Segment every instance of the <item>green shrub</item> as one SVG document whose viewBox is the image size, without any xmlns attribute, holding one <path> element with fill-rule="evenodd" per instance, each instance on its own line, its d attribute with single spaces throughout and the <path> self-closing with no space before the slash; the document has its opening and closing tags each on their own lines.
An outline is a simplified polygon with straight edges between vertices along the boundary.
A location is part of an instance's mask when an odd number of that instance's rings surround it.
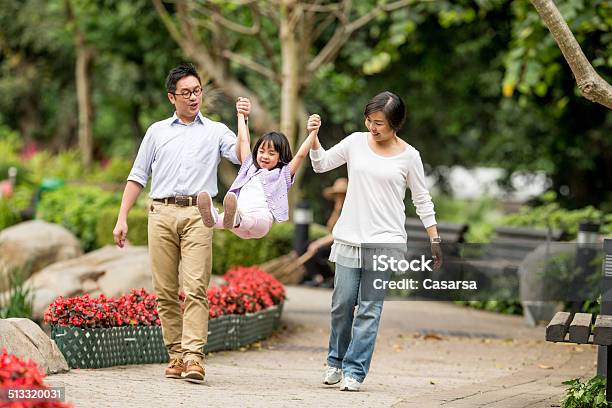
<svg viewBox="0 0 612 408">
<path fill-rule="evenodd" d="M 52 154 L 47 151 L 42 151 L 38 152 L 27 162 L 27 166 L 30 171 L 29 179 L 32 184 L 37 185 L 45 178 L 56 177 L 65 180 L 81 180 L 86 172 L 81 163 L 81 155 L 80 151 L 75 149 L 62 152 L 58 154 Z"/>
<path fill-rule="evenodd" d="M 133 159 L 115 158 L 111 158 L 105 167 L 106 168 L 102 168 L 98 165 L 87 178 L 88 180 L 96 182 L 117 183 L 125 184 L 126 179 L 130 172 L 133 164 Z"/>
<path fill-rule="evenodd" d="M 25 281 L 26 273 L 22 270 L 16 269 L 8 272 L 7 281 L 5 287 L 9 288 L 8 292 L 0 294 L 0 319 L 4 319 L 14 317 L 32 319 L 32 295 L 30 289 L 25 286 Z"/>
<path fill-rule="evenodd" d="M 247 240 L 241 239 L 229 231 L 215 229 L 213 237 L 213 274 L 221 275 L 233 266 L 249 266 L 262 263 L 290 252 L 293 247 L 294 224 L 288 222 L 283 223 L 274 223 L 270 231 L 264 238 Z M 139 209 L 143 207 L 143 203 L 137 203 L 128 215 L 128 240 L 135 245 L 147 245 L 148 241 L 147 228 L 147 212 Z M 96 246 L 99 247 L 114 243 L 112 233 L 115 225 L 119 207 L 114 205 L 100 210 L 96 228 Z M 312 224 L 309 233 L 311 239 L 319 238 L 327 234 L 325 227 L 317 224 Z"/>
<path fill-rule="evenodd" d="M 441 194 L 432 198 L 435 206 L 436 218 L 438 222 L 449 222 L 454 223 L 467 224 L 469 228 L 465 238 L 466 242 L 475 243 L 485 243 L 489 242 L 494 232 L 495 227 L 500 225 L 503 217 L 497 200 L 487 197 L 477 200 L 458 199 L 447 195 Z M 407 216 L 412 217 L 417 217 L 414 206 L 408 197 L 406 201 Z"/>
<path fill-rule="evenodd" d="M 608 234 L 612 233 L 612 216 L 609 214 L 604 214 L 599 210 L 591 206 L 574 210 L 569 210 L 561 208 L 559 204 L 555 201 L 557 197 L 554 192 L 547 192 L 542 197 L 544 204 L 534 207 L 523 206 L 517 213 L 508 215 L 504 219 L 504 224 L 508 225 L 557 229 L 561 230 L 571 239 L 576 237 L 578 230 L 578 226 L 580 222 L 598 222 L 602 224 L 601 230 L 604 234 Z"/>
<path fill-rule="evenodd" d="M 606 388 L 606 378 L 596 376 L 587 381 L 583 382 L 579 379 L 573 379 L 562 383 L 566 385 L 571 385 L 561 403 L 562 408 L 599 408 L 608 407 L 609 405 L 606 400 L 605 390 Z"/>
<path fill-rule="evenodd" d="M 8 179 L 9 171 L 10 168 L 13 167 L 17 170 L 16 179 L 16 185 L 27 183 L 30 179 L 30 170 L 21 163 L 8 160 L 0 160 L 0 180 Z"/>
<path fill-rule="evenodd" d="M 290 252 L 293 247 L 294 224 L 286 222 L 284 223 L 275 223 L 266 237 L 255 240 L 245 240 L 238 237 L 229 231 L 219 230 L 215 230 L 213 240 L 213 274 L 222 274 L 233 266 L 239 265 L 248 266 L 262 263 Z M 311 239 L 319 238 L 327 234 L 327 230 L 324 227 L 317 224 L 312 224 L 309 233 Z"/>
<path fill-rule="evenodd" d="M 12 198 L 4 198 L 0 199 L 0 230 L 7 228 L 21 221 L 21 217 L 20 213 L 28 207 L 32 198 L 33 188 L 28 185 L 19 185 L 15 187 Z"/>
<path fill-rule="evenodd" d="M 85 251 L 90 251 L 96 248 L 96 241 L 97 223 L 101 212 L 104 208 L 117 206 L 120 201 L 119 195 L 106 192 L 96 187 L 84 187 L 66 186 L 54 191 L 48 192 L 43 195 L 37 209 L 37 218 L 62 225 L 76 235 Z"/>
<path fill-rule="evenodd" d="M 147 245 L 148 240 L 147 231 L 148 227 L 147 212 L 143 205 L 137 203 L 132 209 L 128 216 L 128 234 L 127 238 L 132 245 Z M 115 226 L 119 210 L 119 205 L 102 209 L 100 212 L 96 226 L 96 246 L 100 247 L 114 243 L 113 236 L 113 230 Z"/>
<path fill-rule="evenodd" d="M 3 125 L 0 125 L 0 163 L 13 163 L 17 164 L 20 163 L 20 153 L 23 147 L 23 142 L 18 132 L 14 131 Z"/>
<path fill-rule="evenodd" d="M 17 211 L 13 207 L 9 201 L 4 199 L 0 199 L 0 230 L 4 229 L 18 223 L 20 221 L 20 217 Z"/>
<path fill-rule="evenodd" d="M 523 312 L 522 305 L 519 301 L 503 300 L 474 300 L 470 301 L 455 301 L 456 304 L 462 305 L 481 310 L 504 314 L 515 315 L 522 315 Z"/>
</svg>

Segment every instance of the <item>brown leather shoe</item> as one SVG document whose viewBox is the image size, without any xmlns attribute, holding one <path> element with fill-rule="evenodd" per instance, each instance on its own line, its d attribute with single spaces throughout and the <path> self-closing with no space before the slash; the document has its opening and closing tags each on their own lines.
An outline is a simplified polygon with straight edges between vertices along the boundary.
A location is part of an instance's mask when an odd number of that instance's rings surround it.
<svg viewBox="0 0 612 408">
<path fill-rule="evenodd" d="M 186 368 L 184 363 L 182 359 L 178 358 L 172 358 L 169 363 L 165 371 L 165 378 L 173 378 L 178 379 L 182 378 L 182 375 Z"/>
<path fill-rule="evenodd" d="M 200 362 L 196 361 L 188 361 L 186 364 L 186 369 L 182 374 L 182 378 L 190 382 L 197 383 L 203 383 L 204 381 L 205 372 L 204 368 Z"/>
</svg>

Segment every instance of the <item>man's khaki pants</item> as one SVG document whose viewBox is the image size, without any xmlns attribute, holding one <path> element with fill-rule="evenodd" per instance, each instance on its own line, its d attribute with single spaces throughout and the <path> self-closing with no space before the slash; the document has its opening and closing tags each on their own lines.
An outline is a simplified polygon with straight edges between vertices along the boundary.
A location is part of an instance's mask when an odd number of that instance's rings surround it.
<svg viewBox="0 0 612 408">
<path fill-rule="evenodd" d="M 157 295 L 159 312 L 165 345 L 171 358 L 182 358 L 186 361 L 191 360 L 203 362 L 203 347 L 207 341 L 209 308 L 207 296 L 207 291 L 211 276 L 212 260 L 212 229 L 205 227 L 196 206 L 179 207 L 173 204 L 166 204 L 154 201 L 149 205 L 148 226 L 148 242 L 154 288 Z M 185 308 L 182 314 L 179 302 L 179 278 L 178 269 L 181 261 L 182 284 L 185 295 Z"/>
</svg>

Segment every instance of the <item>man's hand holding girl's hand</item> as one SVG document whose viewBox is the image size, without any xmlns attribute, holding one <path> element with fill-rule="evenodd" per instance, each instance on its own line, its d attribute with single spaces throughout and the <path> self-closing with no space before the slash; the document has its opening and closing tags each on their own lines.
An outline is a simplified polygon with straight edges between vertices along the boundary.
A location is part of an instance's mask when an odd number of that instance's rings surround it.
<svg viewBox="0 0 612 408">
<path fill-rule="evenodd" d="M 308 120 L 307 126 L 307 130 L 309 133 L 315 131 L 319 132 L 318 131 L 321 125 L 321 120 L 319 115 L 317 114 L 311 114 Z"/>
<path fill-rule="evenodd" d="M 239 115 L 241 114 L 247 117 L 249 116 L 251 107 L 250 101 L 248 98 L 242 97 L 238 97 L 236 102 L 236 106 L 237 114 Z"/>
</svg>

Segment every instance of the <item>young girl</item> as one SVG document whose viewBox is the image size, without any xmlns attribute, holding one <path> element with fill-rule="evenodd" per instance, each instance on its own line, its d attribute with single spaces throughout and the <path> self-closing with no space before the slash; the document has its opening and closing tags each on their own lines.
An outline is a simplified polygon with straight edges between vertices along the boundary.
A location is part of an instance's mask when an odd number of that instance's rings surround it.
<svg viewBox="0 0 612 408">
<path fill-rule="evenodd" d="M 236 178 L 223 200 L 223 213 L 219 214 L 213 205 L 211 196 L 206 192 L 198 193 L 197 204 L 205 226 L 228 229 L 243 239 L 256 239 L 266 236 L 275 218 L 279 223 L 288 220 L 288 191 L 294 182 L 293 178 L 303 160 L 310 150 L 312 142 L 318 131 L 318 127 L 312 129 L 293 158 L 287 138 L 281 132 L 269 132 L 260 137 L 250 152 L 250 137 L 245 115 L 249 102 L 247 98 L 239 98 L 237 103 L 238 119 L 238 140 L 236 146 L 237 155 L 242 165 Z M 319 116 L 311 115 L 312 119 Z"/>
</svg>

